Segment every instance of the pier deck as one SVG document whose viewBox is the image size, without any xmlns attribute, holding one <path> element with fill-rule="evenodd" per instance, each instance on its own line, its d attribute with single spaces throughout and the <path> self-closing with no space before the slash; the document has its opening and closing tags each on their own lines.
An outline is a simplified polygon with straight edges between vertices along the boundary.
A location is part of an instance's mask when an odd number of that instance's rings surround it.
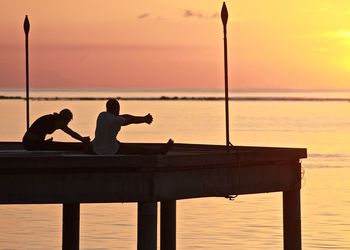
<svg viewBox="0 0 350 250">
<path fill-rule="evenodd" d="M 64 204 L 63 249 L 79 249 L 79 203 L 138 202 L 138 249 L 156 249 L 157 235 L 157 202 L 161 201 L 161 249 L 171 250 L 176 248 L 175 220 L 176 216 L 176 200 L 205 197 L 226 197 L 233 195 L 272 192 L 283 192 L 284 234 L 284 249 L 301 250 L 300 205 L 301 167 L 300 159 L 307 157 L 306 149 L 234 146 L 228 154 L 223 146 L 213 145 L 175 144 L 169 155 L 148 156 L 134 155 L 101 156 L 87 155 L 77 152 L 29 152 L 22 149 L 20 143 L 0 142 L 0 204 L 48 204 L 59 203 Z M 159 146 L 156 144 L 141 144 L 150 147 Z"/>
</svg>

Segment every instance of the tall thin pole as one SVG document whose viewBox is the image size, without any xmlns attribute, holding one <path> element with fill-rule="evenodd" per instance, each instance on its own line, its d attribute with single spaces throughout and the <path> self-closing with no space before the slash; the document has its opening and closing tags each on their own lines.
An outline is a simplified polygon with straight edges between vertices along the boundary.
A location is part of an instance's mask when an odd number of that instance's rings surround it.
<svg viewBox="0 0 350 250">
<path fill-rule="evenodd" d="M 227 35 L 226 37 L 227 29 L 226 29 L 228 18 L 228 13 L 225 2 L 224 1 L 221 12 L 221 17 L 223 25 L 224 39 L 224 64 L 225 84 L 225 110 L 226 130 L 226 148 L 228 152 L 229 150 L 230 143 L 229 130 L 229 109 L 228 90 L 228 72 L 227 53 Z"/>
<path fill-rule="evenodd" d="M 30 25 L 27 14 L 25 17 L 23 28 L 24 26 L 25 37 L 25 41 L 26 59 L 26 119 L 27 131 L 29 128 L 29 62 L 28 57 L 29 59 L 28 50 L 28 38 L 30 27 Z"/>
</svg>

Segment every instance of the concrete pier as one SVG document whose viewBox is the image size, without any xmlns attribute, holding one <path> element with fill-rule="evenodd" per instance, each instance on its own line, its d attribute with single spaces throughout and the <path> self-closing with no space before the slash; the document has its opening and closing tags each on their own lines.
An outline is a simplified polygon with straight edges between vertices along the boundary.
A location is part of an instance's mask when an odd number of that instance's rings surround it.
<svg viewBox="0 0 350 250">
<path fill-rule="evenodd" d="M 230 152 L 226 152 L 226 147 L 217 145 L 175 144 L 169 155 L 149 156 L 134 155 L 102 156 L 85 155 L 78 152 L 29 152 L 22 149 L 20 143 L 0 142 L 0 204 L 63 204 L 63 249 L 79 249 L 79 203 L 138 202 L 138 220 L 137 245 L 140 250 L 157 249 L 157 202 L 161 201 L 160 228 L 160 246 L 162 250 L 176 250 L 176 200 L 205 197 L 226 197 L 230 195 L 249 194 L 272 192 L 283 192 L 284 250 L 301 250 L 300 192 L 301 176 L 300 159 L 307 157 L 306 149 L 234 146 Z M 160 144 L 140 144 L 149 147 L 158 147 Z"/>
</svg>

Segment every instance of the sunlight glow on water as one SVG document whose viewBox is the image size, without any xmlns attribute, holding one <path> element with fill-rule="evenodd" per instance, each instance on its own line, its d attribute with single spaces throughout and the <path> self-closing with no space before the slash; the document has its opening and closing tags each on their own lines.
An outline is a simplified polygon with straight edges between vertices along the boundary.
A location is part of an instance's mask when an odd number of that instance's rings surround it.
<svg viewBox="0 0 350 250">
<path fill-rule="evenodd" d="M 250 145 L 292 147 L 307 147 L 309 158 L 302 161 L 305 172 L 302 191 L 302 233 L 303 249 L 309 250 L 330 249 L 350 249 L 350 156 L 349 152 L 350 140 L 350 104 L 345 102 L 231 102 L 231 141 L 237 145 Z M 283 249 L 282 204 L 282 193 L 277 193 L 239 196 L 234 202 L 223 198 L 209 198 L 178 201 L 177 216 L 177 245 L 180 250 L 199 249 Z M 136 125 L 123 128 L 119 140 L 131 142 L 163 142 L 172 137 L 177 142 L 216 144 L 225 144 L 223 102 L 123 101 L 121 112 L 143 115 L 149 112 L 153 114 L 155 122 L 151 125 Z M 59 249 L 61 245 L 61 205 L 1 205 L 0 210 L 0 249 Z M 83 204 L 81 208 L 81 249 L 136 249 L 136 204 Z M 75 115 L 70 127 L 82 134 L 93 138 L 96 117 L 104 108 L 104 101 L 32 101 L 31 106 L 31 119 L 69 107 Z M 25 101 L 0 100 L 0 106 L 2 117 L 0 121 L 0 137 L 2 141 L 19 141 L 25 129 Z M 64 134 L 57 132 L 52 136 L 57 140 L 72 140 Z"/>
</svg>

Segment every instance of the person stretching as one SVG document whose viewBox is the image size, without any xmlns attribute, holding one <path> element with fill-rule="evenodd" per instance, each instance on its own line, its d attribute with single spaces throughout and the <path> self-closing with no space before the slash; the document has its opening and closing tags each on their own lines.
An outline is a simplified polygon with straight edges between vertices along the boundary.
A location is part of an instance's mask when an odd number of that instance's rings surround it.
<svg viewBox="0 0 350 250">
<path fill-rule="evenodd" d="M 119 102 L 115 99 L 109 99 L 106 104 L 106 111 L 102 112 L 98 115 L 96 124 L 95 137 L 91 144 L 92 146 L 92 153 L 99 155 L 129 154 L 135 155 L 136 154 L 144 154 L 148 155 L 161 154 L 166 154 L 170 150 L 174 143 L 171 139 L 165 144 L 158 148 L 150 148 L 124 143 L 119 142 L 116 137 L 122 126 L 126 126 L 132 124 L 137 124 L 144 123 L 151 124 L 153 120 L 152 114 L 148 114 L 145 116 L 134 116 L 126 114 L 122 115 L 119 114 L 120 110 Z"/>
<path fill-rule="evenodd" d="M 37 119 L 29 128 L 26 132 L 22 139 L 23 147 L 27 150 L 33 151 L 38 150 L 54 150 L 83 151 L 88 145 L 90 141 L 90 137 L 83 137 L 68 127 L 68 123 L 72 120 L 73 116 L 72 112 L 68 109 L 64 109 L 58 113 L 56 113 L 45 115 Z M 45 139 L 48 134 L 50 134 L 59 129 L 60 129 L 81 143 L 67 142 L 61 142 L 53 141 L 53 138 Z"/>
</svg>

